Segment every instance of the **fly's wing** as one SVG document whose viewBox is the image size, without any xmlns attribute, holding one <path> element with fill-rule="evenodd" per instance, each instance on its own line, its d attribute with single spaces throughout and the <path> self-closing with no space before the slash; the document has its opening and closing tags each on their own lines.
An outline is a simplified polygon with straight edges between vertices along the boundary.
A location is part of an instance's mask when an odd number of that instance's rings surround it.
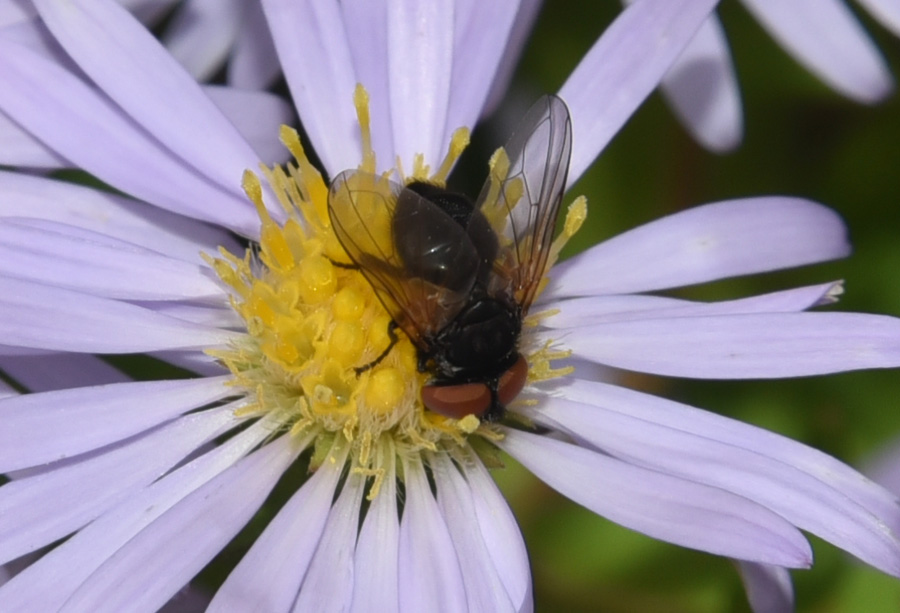
<svg viewBox="0 0 900 613">
<path fill-rule="evenodd" d="M 329 214 L 335 234 L 349 257 L 359 268 L 392 318 L 421 350 L 430 351 L 429 340 L 448 324 L 466 303 L 474 281 L 478 263 L 477 254 L 464 229 L 438 206 L 414 192 L 384 177 L 356 171 L 344 171 L 331 184 L 328 201 Z"/>
<path fill-rule="evenodd" d="M 488 285 L 489 294 L 516 302 L 525 313 L 535 298 L 545 271 L 567 177 L 572 142 L 570 117 L 566 105 L 559 97 L 544 96 L 530 109 L 505 147 L 509 163 L 508 173 L 503 174 L 501 162 L 495 165 L 475 205 L 497 235 L 499 246 Z M 469 231 L 476 244 L 484 230 L 471 223 Z"/>
</svg>

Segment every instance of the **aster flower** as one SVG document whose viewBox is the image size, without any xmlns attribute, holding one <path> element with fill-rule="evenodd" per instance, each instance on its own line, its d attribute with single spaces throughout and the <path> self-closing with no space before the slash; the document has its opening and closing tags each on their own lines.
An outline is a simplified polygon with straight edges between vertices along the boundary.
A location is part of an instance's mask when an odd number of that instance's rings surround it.
<svg viewBox="0 0 900 613">
<path fill-rule="evenodd" d="M 762 0 L 741 0 L 744 7 L 788 54 L 832 89 L 857 102 L 873 104 L 886 98 L 893 90 L 893 78 L 879 50 L 844 0 L 800 0 L 789 2 Z M 713 151 L 727 151 L 737 146 L 742 136 L 742 113 L 738 86 L 725 31 L 717 18 L 713 15 L 702 27 L 662 83 L 662 91 L 684 126 L 699 143 Z M 861 0 L 857 3 L 880 23 L 896 35 L 900 35 L 900 5 L 890 0 Z"/>
<path fill-rule="evenodd" d="M 295 160 L 288 167 L 260 168 L 254 151 L 197 86 L 126 12 L 104 0 L 40 1 L 35 4 L 57 41 L 87 78 L 26 47 L 0 39 L 0 109 L 57 154 L 129 196 L 15 172 L 3 172 L 0 191 L 0 367 L 36 392 L 1 400 L 0 467 L 11 480 L 0 488 L 0 561 L 13 561 L 70 536 L 0 587 L 0 602 L 45 610 L 154 610 L 167 602 L 247 524 L 280 481 L 290 494 L 215 595 L 210 610 L 420 610 L 439 604 L 450 610 L 531 610 L 527 554 L 512 515 L 484 466 L 505 450 L 562 493 L 620 524 L 664 540 L 741 560 L 750 590 L 812 560 L 800 528 L 817 534 L 886 572 L 900 576 L 897 508 L 893 497 L 834 459 L 777 435 L 677 403 L 578 375 L 589 362 L 656 374 L 705 378 L 770 378 L 899 365 L 900 321 L 872 315 L 804 312 L 834 299 L 839 285 L 829 284 L 707 305 L 645 294 L 651 291 L 832 259 L 848 253 L 843 225 L 833 213 L 809 201 L 775 197 L 715 203 L 654 222 L 613 239 L 555 268 L 519 346 L 532 365 L 526 390 L 500 423 L 449 419 L 422 409 L 414 348 L 404 338 L 376 367 L 356 374 L 387 346 L 387 315 L 358 271 L 333 265 L 342 258 L 327 215 L 327 184 L 289 128 L 280 135 Z M 473 125 L 485 101 L 503 44 L 462 61 L 469 39 L 447 35 L 451 7 L 391 4 L 391 19 L 363 40 L 333 11 L 310 24 L 295 3 L 271 1 L 263 4 L 300 116 L 326 171 L 407 169 L 407 176 L 443 181 L 466 137 L 451 126 Z M 574 135 L 569 181 L 575 181 L 650 91 L 715 3 L 707 1 L 640 0 L 609 28 L 559 92 L 571 110 Z M 88 355 L 144 352 L 205 375 L 194 379 L 120 382 Z M 78 383 L 50 383 L 22 361 L 47 367 L 49 360 Z M 575 232 L 583 206 L 574 205 L 563 237 Z M 292 480 L 295 466 L 314 470 L 301 486 Z M 247 251 L 231 232 L 255 241 Z"/>
</svg>

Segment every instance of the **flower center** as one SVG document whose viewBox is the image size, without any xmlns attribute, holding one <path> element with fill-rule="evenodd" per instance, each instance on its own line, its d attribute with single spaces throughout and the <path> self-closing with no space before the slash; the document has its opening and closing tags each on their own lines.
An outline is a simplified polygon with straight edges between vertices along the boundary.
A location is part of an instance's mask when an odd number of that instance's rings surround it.
<svg viewBox="0 0 900 613">
<path fill-rule="evenodd" d="M 458 420 L 425 410 L 419 395 L 429 376 L 418 371 L 416 347 L 398 329 L 396 345 L 391 346 L 390 317 L 360 270 L 352 265 L 331 227 L 328 211 L 328 185 L 308 160 L 295 130 L 282 126 L 281 139 L 295 157 L 294 163 L 261 170 L 286 215 L 283 223 L 276 222 L 264 206 L 261 180 L 248 170 L 243 179 L 243 188 L 257 209 L 261 222 L 260 240 L 240 257 L 220 248 L 220 258 L 206 257 L 222 281 L 231 288 L 231 304 L 247 325 L 243 340 L 224 350 L 209 351 L 233 372 L 232 384 L 247 397 L 240 414 L 250 417 L 266 416 L 298 436 L 342 437 L 351 444 L 354 468 L 377 475 L 385 447 L 401 455 L 461 447 L 473 433 L 490 439 L 499 436 L 494 426 L 470 415 Z M 418 156 L 408 180 L 425 180 L 440 186 L 468 142 L 468 130 L 456 131 L 445 159 L 434 175 Z M 358 86 L 355 99 L 363 142 L 361 172 L 375 173 L 375 159 L 370 140 L 367 94 Z M 549 360 L 561 357 L 545 348 L 529 356 L 532 379 L 561 375 L 549 367 Z M 554 244 L 554 258 L 560 245 Z"/>
</svg>

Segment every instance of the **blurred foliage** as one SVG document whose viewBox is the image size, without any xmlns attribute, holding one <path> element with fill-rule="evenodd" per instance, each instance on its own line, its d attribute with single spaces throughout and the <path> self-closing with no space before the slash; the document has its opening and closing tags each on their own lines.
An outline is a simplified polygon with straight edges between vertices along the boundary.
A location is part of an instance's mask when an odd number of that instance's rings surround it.
<svg viewBox="0 0 900 613">
<path fill-rule="evenodd" d="M 858 106 L 826 88 L 778 47 L 738 3 L 724 0 L 719 12 L 731 42 L 744 102 L 745 139 L 738 151 L 721 157 L 707 152 L 690 140 L 657 93 L 642 107 L 569 194 L 586 194 L 590 203 L 589 223 L 578 236 L 580 249 L 674 211 L 717 200 L 767 194 L 799 195 L 836 208 L 848 223 L 855 254 L 846 261 L 720 282 L 682 291 L 678 295 L 705 300 L 725 299 L 844 278 L 847 291 L 835 308 L 900 315 L 900 100 L 896 95 L 876 107 Z M 601 611 L 611 613 L 749 611 L 737 573 L 729 561 L 658 542 L 615 525 L 566 500 L 511 461 L 507 470 L 494 472 L 524 529 L 534 571 L 538 611 Z M 655 393 L 789 435 L 858 466 L 900 432 L 900 379 L 894 370 L 771 382 L 647 381 Z M 555 91 L 617 12 L 617 3 L 547 3 L 505 103 L 509 109 L 522 107 L 516 97 L 534 98 L 544 91 Z M 817 559 L 813 570 L 793 572 L 798 612 L 900 611 L 900 582 L 856 562 L 831 545 L 812 538 Z M 855 11 L 883 51 L 895 75 L 900 74 L 900 42 L 854 6 Z"/>
</svg>

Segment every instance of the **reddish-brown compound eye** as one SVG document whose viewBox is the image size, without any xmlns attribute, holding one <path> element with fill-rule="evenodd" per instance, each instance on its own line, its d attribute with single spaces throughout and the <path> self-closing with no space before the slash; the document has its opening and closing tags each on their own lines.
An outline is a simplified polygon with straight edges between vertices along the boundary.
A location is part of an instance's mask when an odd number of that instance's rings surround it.
<svg viewBox="0 0 900 613">
<path fill-rule="evenodd" d="M 427 408 L 442 415 L 455 419 L 461 419 L 469 414 L 482 415 L 491 405 L 491 395 L 488 386 L 484 383 L 467 383 L 469 384 L 449 385 L 445 386 L 431 385 L 424 386 L 422 390 L 422 400 Z"/>
<path fill-rule="evenodd" d="M 468 415 L 482 416 L 491 406 L 491 393 L 486 383 L 468 383 L 455 385 L 426 385 L 422 390 L 422 401 L 428 409 L 454 419 L 461 419 Z M 520 393 L 524 386 L 528 371 L 528 366 L 524 357 L 519 356 L 518 361 L 500 377 L 497 390 L 499 403 L 503 408 Z"/>
<path fill-rule="evenodd" d="M 500 405 L 504 407 L 514 400 L 523 389 L 527 378 L 528 370 L 528 364 L 524 357 L 520 355 L 518 359 L 511 368 L 506 371 L 501 377 L 498 384 L 498 398 Z"/>
</svg>

